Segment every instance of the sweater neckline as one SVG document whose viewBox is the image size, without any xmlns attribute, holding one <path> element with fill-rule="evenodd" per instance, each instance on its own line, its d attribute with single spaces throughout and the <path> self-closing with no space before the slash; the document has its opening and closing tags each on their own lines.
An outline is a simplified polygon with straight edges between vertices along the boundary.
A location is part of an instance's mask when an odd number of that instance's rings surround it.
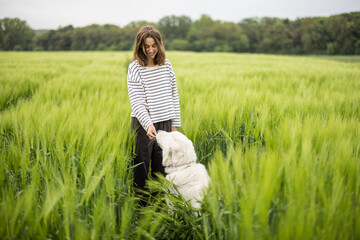
<svg viewBox="0 0 360 240">
<path fill-rule="evenodd" d="M 154 66 L 145 66 L 142 68 L 148 69 L 152 69 L 160 67 L 160 65 L 156 65 Z"/>
</svg>

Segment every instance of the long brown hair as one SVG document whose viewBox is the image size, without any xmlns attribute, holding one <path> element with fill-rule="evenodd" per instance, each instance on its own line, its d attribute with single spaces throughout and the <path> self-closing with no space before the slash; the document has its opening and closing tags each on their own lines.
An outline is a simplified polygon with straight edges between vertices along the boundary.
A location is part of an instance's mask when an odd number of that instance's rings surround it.
<svg viewBox="0 0 360 240">
<path fill-rule="evenodd" d="M 164 65 L 165 63 L 165 50 L 162 41 L 161 35 L 159 31 L 157 30 L 152 26 L 144 26 L 143 28 L 142 26 L 136 36 L 135 41 L 132 61 L 137 60 L 140 65 L 143 66 L 147 66 L 148 64 L 147 57 L 144 51 L 145 39 L 149 38 L 153 38 L 157 46 L 158 50 L 157 54 L 154 58 L 154 64 L 159 65 Z"/>
</svg>

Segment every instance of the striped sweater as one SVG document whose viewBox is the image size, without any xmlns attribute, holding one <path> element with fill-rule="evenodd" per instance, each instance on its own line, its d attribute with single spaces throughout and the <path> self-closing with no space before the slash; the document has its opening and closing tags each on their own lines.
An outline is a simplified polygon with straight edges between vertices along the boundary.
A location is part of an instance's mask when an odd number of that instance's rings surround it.
<svg viewBox="0 0 360 240">
<path fill-rule="evenodd" d="M 151 124 L 163 121 L 171 120 L 173 126 L 181 126 L 179 98 L 178 93 L 175 75 L 170 61 L 166 59 L 165 64 L 152 67 L 142 67 L 136 60 L 130 63 L 128 68 L 127 83 L 130 102 L 132 110 L 131 117 L 136 117 L 139 121 L 143 128 L 147 131 L 147 129 Z"/>
</svg>

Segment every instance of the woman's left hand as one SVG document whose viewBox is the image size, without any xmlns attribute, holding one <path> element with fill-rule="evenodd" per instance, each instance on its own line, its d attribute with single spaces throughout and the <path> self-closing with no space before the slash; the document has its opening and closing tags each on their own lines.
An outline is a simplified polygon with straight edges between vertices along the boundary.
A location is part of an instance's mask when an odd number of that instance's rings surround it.
<svg viewBox="0 0 360 240">
<path fill-rule="evenodd" d="M 172 131 L 177 131 L 177 127 L 173 126 L 172 127 Z"/>
</svg>

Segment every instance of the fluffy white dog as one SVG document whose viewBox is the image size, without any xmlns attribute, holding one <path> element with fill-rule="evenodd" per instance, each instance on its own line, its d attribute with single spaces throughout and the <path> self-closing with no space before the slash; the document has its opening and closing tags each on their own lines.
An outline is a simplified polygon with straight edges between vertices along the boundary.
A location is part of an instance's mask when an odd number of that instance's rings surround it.
<svg viewBox="0 0 360 240">
<path fill-rule="evenodd" d="M 204 165 L 195 162 L 197 159 L 193 144 L 185 135 L 177 131 L 170 132 L 158 131 L 156 138 L 157 142 L 163 151 L 163 165 L 165 168 L 166 178 L 178 187 L 179 191 L 186 201 L 190 200 L 193 207 L 199 209 L 200 205 L 199 201 L 203 201 L 204 193 L 208 186 L 210 181 L 210 178 Z"/>
</svg>

